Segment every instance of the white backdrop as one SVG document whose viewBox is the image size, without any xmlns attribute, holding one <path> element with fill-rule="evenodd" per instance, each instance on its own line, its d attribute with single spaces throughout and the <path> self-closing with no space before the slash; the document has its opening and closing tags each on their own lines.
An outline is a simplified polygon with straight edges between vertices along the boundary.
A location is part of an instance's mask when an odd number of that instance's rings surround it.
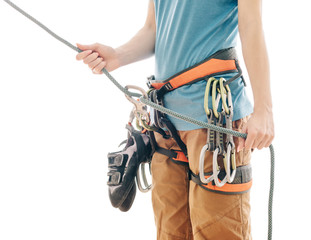
<svg viewBox="0 0 311 240">
<path fill-rule="evenodd" d="M 88 239 L 156 239 L 150 195 L 138 192 L 132 209 L 126 214 L 110 206 L 106 185 L 107 161 L 106 156 L 109 151 L 115 151 L 118 145 L 126 136 L 125 124 L 132 106 L 116 88 L 103 76 L 93 75 L 87 67 L 75 60 L 76 53 L 51 37 L 2 1 L 0 1 L 0 159 L 0 240 L 39 239 L 81 240 Z M 269 1 L 265 0 L 263 7 L 264 26 L 271 64 L 271 73 L 276 131 L 275 147 L 276 151 L 276 172 L 274 212 L 274 239 L 310 239 L 308 217 L 311 213 L 308 182 L 311 165 L 310 149 L 309 102 L 311 85 L 309 76 L 310 62 L 310 4 L 308 0 L 281 0 Z M 64 1 L 14 0 L 15 3 L 72 43 L 88 44 L 98 42 L 117 47 L 133 36 L 145 21 L 148 0 L 113 0 Z M 254 240 L 266 239 L 267 227 L 267 204 L 269 180 L 269 150 L 253 153 L 254 183 L 252 194 L 252 223 Z M 153 73 L 153 58 L 114 71 L 112 75 L 123 84 L 134 84 L 145 87 L 145 78 Z"/>
</svg>

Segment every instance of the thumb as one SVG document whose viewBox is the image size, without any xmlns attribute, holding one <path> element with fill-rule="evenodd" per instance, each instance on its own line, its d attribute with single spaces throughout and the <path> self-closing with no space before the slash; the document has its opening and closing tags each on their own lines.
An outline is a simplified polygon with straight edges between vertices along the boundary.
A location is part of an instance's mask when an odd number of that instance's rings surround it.
<svg viewBox="0 0 311 240">
<path fill-rule="evenodd" d="M 97 48 L 97 44 L 85 45 L 83 45 L 78 43 L 76 44 L 79 49 L 83 51 L 88 50 L 93 50 L 93 51 Z"/>
<path fill-rule="evenodd" d="M 241 151 L 245 146 L 245 139 L 241 137 L 238 138 L 237 152 Z M 247 133 L 247 127 L 248 126 L 244 125 L 240 132 L 243 133 Z"/>
</svg>

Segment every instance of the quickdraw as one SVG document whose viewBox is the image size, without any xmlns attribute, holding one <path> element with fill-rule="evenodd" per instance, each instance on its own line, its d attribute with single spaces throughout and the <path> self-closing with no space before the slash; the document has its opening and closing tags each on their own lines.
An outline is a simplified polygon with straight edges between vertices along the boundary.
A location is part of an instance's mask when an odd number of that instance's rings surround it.
<svg viewBox="0 0 311 240">
<path fill-rule="evenodd" d="M 238 137 L 246 138 L 247 134 L 240 133 L 229 129 L 219 127 L 208 122 L 203 122 L 175 112 L 155 103 L 151 101 L 141 94 L 134 93 L 123 87 L 114 79 L 108 71 L 104 68 L 102 71 L 112 82 L 117 88 L 128 96 L 133 97 L 137 97 L 141 103 L 148 105 L 154 109 L 163 113 L 191 123 L 210 130 L 232 135 Z M 223 62 L 221 58 L 217 59 L 213 55 L 210 60 L 205 63 L 199 63 L 200 67 L 195 70 L 200 70 L 198 71 L 191 72 L 191 75 L 196 77 L 194 81 L 197 81 L 211 77 L 220 73 L 237 72 L 239 73 L 233 78 L 226 82 L 226 85 L 238 78 L 242 77 L 242 73 L 237 61 L 238 60 L 231 60 Z M 167 92 L 172 90 L 184 84 L 191 84 L 191 82 L 187 82 L 188 74 L 179 74 L 183 76 L 179 80 L 174 76 L 165 82 L 160 82 L 148 83 L 156 89 L 159 89 L 158 96 L 162 96 Z M 271 158 L 270 181 L 268 216 L 268 240 L 272 240 L 272 209 L 274 185 L 274 150 L 273 145 L 269 145 Z M 56 39 L 77 52 L 81 52 L 81 50 L 56 34 L 40 22 L 34 18 L 10 1 L 8 0 L 3 0 L 8 4 L 23 15 L 36 24 Z M 122 203 L 118 203 L 122 209 L 122 204 L 126 209 L 131 203 L 132 198 L 128 198 Z M 215 67 L 213 71 L 202 74 L 201 70 L 210 69 L 211 65 Z M 237 168 L 235 180 L 237 178 L 238 174 L 244 170 Z M 137 190 L 130 188 L 129 192 L 133 193 Z M 177 157 L 178 153 L 172 154 L 173 157 Z M 191 180 L 195 181 L 199 178 L 196 177 Z M 221 171 L 218 176 L 221 178 Z M 211 185 L 210 181 L 206 186 Z M 219 187 L 214 186 L 214 190 Z M 143 118 L 142 125 L 145 122 Z M 225 184 L 222 188 L 226 188 Z M 217 54 L 221 55 L 221 52 Z M 197 183 L 201 185 L 201 182 Z M 209 187 L 213 189 L 213 186 Z M 232 151 L 233 146 L 231 146 Z M 152 136 L 150 136 L 151 140 Z M 226 174 L 227 176 L 227 169 Z"/>
<path fill-rule="evenodd" d="M 232 134 L 226 134 L 226 147 L 224 144 L 224 135 L 225 134 L 208 129 L 207 132 L 207 142 L 201 150 L 199 165 L 199 174 L 200 180 L 203 184 L 207 184 L 213 180 L 217 187 L 221 187 L 227 183 L 232 183 L 235 177 L 236 171 L 235 147 Z M 223 78 L 217 79 L 213 77 L 210 77 L 207 82 L 204 100 L 204 106 L 208 121 L 209 122 L 217 126 L 222 127 L 225 119 L 225 128 L 232 130 L 232 126 L 233 108 L 231 92 L 229 86 L 223 84 L 227 81 Z M 206 151 L 213 151 L 213 173 L 207 179 L 204 171 L 205 155 Z M 220 182 L 218 176 L 220 172 L 220 168 L 218 164 L 218 155 L 223 156 L 223 162 L 225 169 L 226 175 Z M 208 102 L 210 93 L 212 93 L 212 109 L 209 108 Z M 220 98 L 222 103 L 222 111 L 218 113 Z M 216 98 L 216 89 L 218 89 L 219 93 Z"/>
</svg>

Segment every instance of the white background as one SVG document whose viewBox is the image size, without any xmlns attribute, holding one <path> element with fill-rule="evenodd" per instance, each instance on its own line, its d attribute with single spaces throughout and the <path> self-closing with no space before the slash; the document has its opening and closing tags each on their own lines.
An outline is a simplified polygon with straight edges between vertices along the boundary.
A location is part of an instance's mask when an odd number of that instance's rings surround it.
<svg viewBox="0 0 311 240">
<path fill-rule="evenodd" d="M 156 239 L 150 195 L 138 192 L 132 209 L 127 213 L 122 213 L 110 205 L 106 185 L 107 161 L 106 156 L 109 151 L 117 151 L 117 146 L 126 136 L 125 124 L 132 106 L 125 99 L 122 93 L 103 76 L 93 75 L 87 67 L 75 60 L 76 52 L 55 40 L 4 2 L 0 1 L 0 161 L 0 240 L 39 239 L 130 239 Z M 274 207 L 274 239 L 310 239 L 309 223 L 310 208 L 309 177 L 311 165 L 310 148 L 310 79 L 310 22 L 310 3 L 306 0 L 270 0 L 263 3 L 263 19 L 270 60 L 276 134 L 274 143 L 276 152 L 276 173 Z M 99 42 L 116 47 L 125 42 L 137 32 L 146 18 L 148 0 L 113 0 L 63 1 L 15 0 L 15 3 L 72 43 L 87 43 Z M 266 239 L 267 227 L 267 205 L 269 181 L 269 150 L 253 153 L 254 183 L 252 194 L 252 223 L 254 240 Z M 114 71 L 113 76 L 123 84 L 135 84 L 145 88 L 145 78 L 153 73 L 153 58 Z"/>
</svg>

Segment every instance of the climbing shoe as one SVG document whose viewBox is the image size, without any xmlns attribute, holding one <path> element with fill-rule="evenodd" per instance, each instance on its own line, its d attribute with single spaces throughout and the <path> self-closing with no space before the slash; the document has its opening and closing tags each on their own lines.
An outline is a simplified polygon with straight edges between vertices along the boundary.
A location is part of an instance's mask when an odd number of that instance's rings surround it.
<svg viewBox="0 0 311 240">
<path fill-rule="evenodd" d="M 136 188 L 135 179 L 140 163 L 146 163 L 151 161 L 151 154 L 152 150 L 149 137 L 146 133 L 143 133 L 136 130 L 130 125 L 125 125 L 128 130 L 128 137 L 125 142 L 125 146 L 123 150 L 115 152 L 108 153 L 108 178 L 109 197 L 113 207 L 118 208 L 122 211 L 128 211 L 131 207 L 135 198 L 136 192 Z"/>
</svg>

